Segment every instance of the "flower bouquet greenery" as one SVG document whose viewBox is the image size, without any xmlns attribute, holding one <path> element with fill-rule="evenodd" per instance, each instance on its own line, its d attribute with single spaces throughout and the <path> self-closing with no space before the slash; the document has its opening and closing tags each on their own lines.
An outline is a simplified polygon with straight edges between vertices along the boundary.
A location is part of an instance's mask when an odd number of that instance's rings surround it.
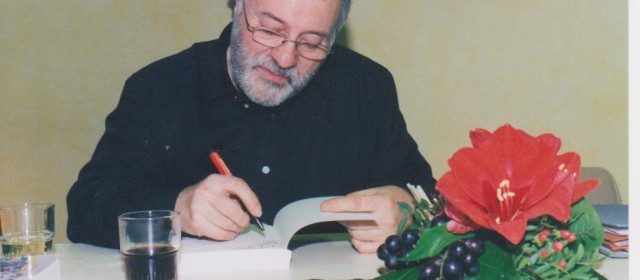
<svg viewBox="0 0 640 280">
<path fill-rule="evenodd" d="M 385 261 L 386 270 L 380 279 L 606 279 L 592 268 L 601 260 L 598 250 L 604 239 L 603 229 L 595 210 L 583 197 L 599 185 L 598 180 L 580 181 L 580 156 L 576 153 L 570 152 L 558 155 L 561 140 L 549 133 L 534 137 L 507 124 L 492 133 L 481 128 L 470 132 L 472 146 L 459 149 L 448 162 L 451 169 L 438 180 L 435 191 L 427 194 L 419 187 L 408 185 L 415 199 L 412 207 L 401 203 L 400 208 L 406 215 L 398 230 L 398 235 L 391 235 L 378 250 L 378 257 Z M 409 216 L 414 219 L 407 225 Z"/>
</svg>

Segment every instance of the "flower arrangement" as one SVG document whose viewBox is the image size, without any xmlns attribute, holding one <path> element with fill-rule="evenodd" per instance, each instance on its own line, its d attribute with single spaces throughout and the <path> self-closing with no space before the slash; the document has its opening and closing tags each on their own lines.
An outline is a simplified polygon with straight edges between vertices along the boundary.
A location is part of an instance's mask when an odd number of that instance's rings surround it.
<svg viewBox="0 0 640 280">
<path fill-rule="evenodd" d="M 605 279 L 592 268 L 601 260 L 598 250 L 603 241 L 603 228 L 593 207 L 583 197 L 600 183 L 596 180 L 580 182 L 580 156 L 573 152 L 558 155 L 561 143 L 560 139 L 549 133 L 534 137 L 507 124 L 500 127 L 492 133 L 481 128 L 470 132 L 472 146 L 459 149 L 448 161 L 450 168 L 438 181 L 434 192 L 425 194 L 420 187 L 408 186 L 415 198 L 413 207 L 401 203 L 400 208 L 406 215 L 398 230 L 398 235 L 391 235 L 378 250 L 378 257 L 384 261 L 387 271 L 379 279 Z M 409 216 L 414 220 L 407 226 Z"/>
</svg>

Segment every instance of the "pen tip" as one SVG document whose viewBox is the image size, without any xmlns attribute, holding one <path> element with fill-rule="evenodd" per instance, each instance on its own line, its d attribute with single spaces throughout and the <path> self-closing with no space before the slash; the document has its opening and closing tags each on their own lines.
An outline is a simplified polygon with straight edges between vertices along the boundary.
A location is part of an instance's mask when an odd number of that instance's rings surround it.
<svg viewBox="0 0 640 280">
<path fill-rule="evenodd" d="M 266 230 L 265 229 L 261 221 L 257 218 L 254 219 L 257 225 L 261 230 L 262 231 Z"/>
</svg>

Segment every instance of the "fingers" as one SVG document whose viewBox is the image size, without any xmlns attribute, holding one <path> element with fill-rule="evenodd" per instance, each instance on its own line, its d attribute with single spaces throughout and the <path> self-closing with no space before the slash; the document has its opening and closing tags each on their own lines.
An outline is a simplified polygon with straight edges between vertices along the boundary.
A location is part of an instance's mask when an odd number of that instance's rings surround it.
<svg viewBox="0 0 640 280">
<path fill-rule="evenodd" d="M 249 225 L 250 220 L 247 214 L 245 213 L 237 200 L 226 197 L 219 198 L 211 204 L 211 211 L 203 212 L 203 216 L 211 223 L 216 225 L 224 230 L 236 232 L 240 232 Z"/>
<path fill-rule="evenodd" d="M 261 215 L 261 206 L 257 197 L 246 183 L 238 178 L 213 174 L 194 186 L 188 187 L 180 193 L 176 202 L 175 209 L 183 213 L 183 231 L 197 236 L 203 236 L 217 240 L 229 240 L 233 239 L 250 224 L 249 215 L 244 211 L 241 203 L 246 203 L 252 214 L 257 216 Z"/>
<path fill-rule="evenodd" d="M 352 245 L 361 253 L 374 253 L 389 235 L 395 234 L 398 226 L 403 217 L 398 206 L 398 202 L 411 203 L 412 198 L 405 190 L 394 186 L 384 186 L 382 187 L 372 188 L 352 193 L 344 197 L 340 197 L 324 201 L 321 206 L 321 211 L 332 212 L 370 212 L 374 217 L 374 221 L 345 221 L 341 222 L 347 229 L 352 238 Z"/>
<path fill-rule="evenodd" d="M 215 217 L 220 214 L 214 210 L 212 212 L 213 214 L 209 216 L 201 215 L 196 215 L 195 219 L 192 222 L 192 228 L 193 232 L 189 232 L 197 236 L 203 236 L 211 238 L 217 240 L 231 240 L 235 238 L 239 233 L 242 229 L 233 222 L 225 217 L 220 218 L 216 219 Z"/>
<path fill-rule="evenodd" d="M 238 180 L 236 180 L 236 184 L 232 185 L 225 185 L 225 191 L 230 194 L 241 202 L 252 215 L 258 217 L 262 216 L 262 212 L 261 205 L 258 198 L 251 188 L 242 180 L 238 178 L 234 178 Z"/>
<path fill-rule="evenodd" d="M 378 248 L 382 243 L 382 242 L 365 241 L 361 241 L 356 239 L 352 239 L 352 244 L 357 251 L 362 254 L 371 254 L 376 253 Z"/>
<path fill-rule="evenodd" d="M 390 231 L 385 229 L 381 229 L 377 227 L 372 227 L 368 229 L 349 229 L 348 231 L 352 238 L 362 241 L 377 242 L 384 241 L 390 234 L 395 234 L 395 231 Z"/>
<path fill-rule="evenodd" d="M 346 226 L 351 237 L 353 246 L 361 253 L 375 253 L 378 247 L 385 241 L 388 236 L 396 233 L 396 227 L 384 227 L 378 226 L 374 221 L 350 221 L 341 223 Z"/>
<path fill-rule="evenodd" d="M 322 211 L 331 212 L 375 212 L 381 210 L 385 210 L 396 208 L 397 205 L 394 199 L 388 195 L 384 194 L 367 195 L 353 194 L 345 196 L 331 199 L 323 202 L 321 206 Z"/>
</svg>

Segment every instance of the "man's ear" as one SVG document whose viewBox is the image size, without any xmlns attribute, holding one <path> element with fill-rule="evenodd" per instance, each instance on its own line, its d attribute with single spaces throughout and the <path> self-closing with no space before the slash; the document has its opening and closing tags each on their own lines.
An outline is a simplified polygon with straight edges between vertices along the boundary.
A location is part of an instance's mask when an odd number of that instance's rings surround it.
<svg viewBox="0 0 640 280">
<path fill-rule="evenodd" d="M 239 0 L 227 0 L 227 7 L 230 8 L 231 12 L 232 12 L 231 17 L 233 18 L 234 14 L 235 15 L 237 11 L 238 13 L 237 7 L 238 9 L 238 4 Z"/>
<path fill-rule="evenodd" d="M 240 12 L 239 10 L 239 6 L 238 4 L 240 0 L 232 0 L 229 2 L 233 2 L 233 10 L 234 14 L 238 14 Z"/>
</svg>

